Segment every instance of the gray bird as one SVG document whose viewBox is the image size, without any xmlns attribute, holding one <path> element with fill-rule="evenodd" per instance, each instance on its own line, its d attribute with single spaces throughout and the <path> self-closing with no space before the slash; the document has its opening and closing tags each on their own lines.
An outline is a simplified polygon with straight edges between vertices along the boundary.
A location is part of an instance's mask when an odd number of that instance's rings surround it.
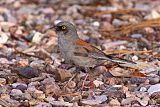
<svg viewBox="0 0 160 107">
<path fill-rule="evenodd" d="M 110 61 L 118 63 L 123 63 L 121 64 L 128 63 L 135 64 L 137 63 L 128 60 L 115 57 L 111 56 L 112 55 L 107 55 L 102 51 L 88 43 L 81 39 L 79 37 L 77 33 L 76 27 L 72 24 L 68 22 L 65 21 L 61 22 L 60 22 L 53 27 L 51 28 L 54 28 L 58 36 L 58 45 L 60 52 L 62 56 L 68 64 L 73 64 L 79 67 L 90 68 L 90 67 L 93 68 L 100 65 L 104 64 L 106 61 Z"/>
</svg>

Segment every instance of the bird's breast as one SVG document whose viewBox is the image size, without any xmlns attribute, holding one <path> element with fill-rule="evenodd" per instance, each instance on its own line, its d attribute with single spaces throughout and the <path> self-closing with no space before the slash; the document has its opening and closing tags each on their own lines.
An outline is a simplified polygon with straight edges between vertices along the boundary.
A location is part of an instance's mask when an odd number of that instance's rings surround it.
<svg viewBox="0 0 160 107">
<path fill-rule="evenodd" d="M 59 37 L 58 40 L 58 45 L 61 56 L 67 61 L 70 62 L 71 58 L 72 60 L 73 53 L 75 46 L 74 46 L 72 41 L 71 41 L 66 38 Z"/>
</svg>

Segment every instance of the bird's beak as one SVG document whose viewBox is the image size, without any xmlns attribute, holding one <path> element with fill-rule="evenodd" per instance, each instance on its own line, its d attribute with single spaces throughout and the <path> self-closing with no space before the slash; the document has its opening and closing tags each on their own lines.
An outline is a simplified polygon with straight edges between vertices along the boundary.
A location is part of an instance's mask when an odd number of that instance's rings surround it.
<svg viewBox="0 0 160 107">
<path fill-rule="evenodd" d="M 56 28 L 56 26 L 52 26 L 44 30 L 44 34 L 45 33 L 49 30 L 53 29 L 54 31 Z"/>
</svg>

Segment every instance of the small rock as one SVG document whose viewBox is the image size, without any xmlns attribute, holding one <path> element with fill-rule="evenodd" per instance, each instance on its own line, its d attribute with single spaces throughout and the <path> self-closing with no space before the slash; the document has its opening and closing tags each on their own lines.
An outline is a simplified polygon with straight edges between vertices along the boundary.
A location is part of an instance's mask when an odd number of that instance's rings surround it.
<svg viewBox="0 0 160 107">
<path fill-rule="evenodd" d="M 21 101 L 21 107 L 29 107 L 29 100 L 24 100 L 26 101 Z"/>
<path fill-rule="evenodd" d="M 41 102 L 41 103 L 35 106 L 36 107 L 51 107 L 53 106 L 49 103 L 47 103 Z"/>
<path fill-rule="evenodd" d="M 33 32 L 33 36 L 34 35 L 32 39 L 32 42 L 35 43 L 40 44 L 42 42 L 40 42 L 44 35 L 39 32 Z"/>
<path fill-rule="evenodd" d="M 29 47 L 26 42 L 18 41 L 17 40 L 16 46 L 22 49 L 24 49 L 24 50 L 29 48 Z"/>
<path fill-rule="evenodd" d="M 22 95 L 24 93 L 20 90 L 16 89 L 12 89 L 10 95 L 14 96 L 15 95 Z"/>
<path fill-rule="evenodd" d="M 43 94 L 43 91 L 36 90 L 33 94 L 33 97 L 37 99 L 41 100 L 45 99 L 45 94 Z"/>
<path fill-rule="evenodd" d="M 99 96 L 95 96 L 96 101 L 97 100 L 100 100 L 101 102 L 101 103 L 106 101 L 107 100 L 107 96 L 105 95 L 101 95 Z"/>
<path fill-rule="evenodd" d="M 109 103 L 110 106 L 116 107 L 120 107 L 121 106 L 120 102 L 116 99 L 112 99 Z"/>
<path fill-rule="evenodd" d="M 15 25 L 15 23 L 7 22 L 0 22 L 0 25 L 1 27 L 5 32 L 9 30 L 10 27 Z"/>
<path fill-rule="evenodd" d="M 25 92 L 22 97 L 23 97 L 23 99 L 27 100 L 31 100 L 32 98 L 31 94 L 27 92 Z"/>
<path fill-rule="evenodd" d="M 30 66 L 34 68 L 38 68 L 41 69 L 42 68 L 43 70 L 45 62 L 46 61 L 40 60 L 35 60 L 31 62 L 30 65 Z"/>
<path fill-rule="evenodd" d="M 44 8 L 44 7 L 40 9 L 40 13 L 41 12 L 45 14 L 52 14 L 56 12 L 52 9 L 54 8 L 48 7 Z"/>
<path fill-rule="evenodd" d="M 35 99 L 33 99 L 29 101 L 29 105 L 32 106 L 36 106 L 34 105 L 38 104 L 38 101 Z"/>
<path fill-rule="evenodd" d="M 155 32 L 154 28 L 148 27 L 144 28 L 145 32 L 148 33 L 154 33 Z"/>
<path fill-rule="evenodd" d="M 17 89 L 12 89 L 10 95 L 15 99 L 21 99 L 23 94 L 23 92 L 21 90 Z"/>
<path fill-rule="evenodd" d="M 9 64 L 10 62 L 5 58 L 0 58 L 0 63 L 3 64 Z"/>
<path fill-rule="evenodd" d="M 100 87 L 98 86 L 105 84 L 103 82 L 98 80 L 94 80 L 93 82 L 96 87 Z"/>
<path fill-rule="evenodd" d="M 107 70 L 105 66 L 99 66 L 95 68 L 95 72 L 96 71 L 98 75 L 102 74 L 108 70 L 108 68 Z"/>
<path fill-rule="evenodd" d="M 5 85 L 6 83 L 6 79 L 4 78 L 0 78 L 0 85 Z"/>
<path fill-rule="evenodd" d="M 18 89 L 22 91 L 23 92 L 28 89 L 27 88 L 25 85 L 19 85 L 14 89 Z"/>
<path fill-rule="evenodd" d="M 28 86 L 26 84 L 22 83 L 18 82 L 20 83 L 17 82 L 12 84 L 12 88 L 16 88 L 17 86 L 22 85 L 26 87 Z"/>
<path fill-rule="evenodd" d="M 99 96 L 95 96 L 94 99 L 85 99 L 80 102 L 83 104 L 92 105 L 96 105 L 101 104 L 101 103 L 106 101 L 107 99 L 106 95 L 101 95 Z"/>
<path fill-rule="evenodd" d="M 29 64 L 29 63 L 28 59 L 21 59 L 16 63 L 22 67 L 28 66 Z"/>
<path fill-rule="evenodd" d="M 81 6 L 77 5 L 74 5 L 70 6 L 68 9 L 67 7 L 66 13 L 68 16 L 72 16 L 74 18 L 82 18 L 81 14 L 79 14 L 79 10 L 81 9 Z M 64 18 L 63 17 L 63 19 L 64 19 Z"/>
<path fill-rule="evenodd" d="M 3 22 L 4 20 L 3 16 L 1 14 L 0 16 L 0 21 Z"/>
<path fill-rule="evenodd" d="M 119 48 L 119 50 L 125 50 L 127 48 L 123 45 L 120 45 Z"/>
<path fill-rule="evenodd" d="M 35 91 L 36 90 L 35 86 L 30 86 L 27 88 L 27 92 L 31 93 Z"/>
<path fill-rule="evenodd" d="M 22 91 L 23 93 L 26 89 L 27 91 L 27 85 L 23 83 L 13 83 L 12 86 L 12 88 L 18 89 Z"/>
<path fill-rule="evenodd" d="M 53 95 L 59 95 L 61 93 L 61 89 L 60 88 L 55 82 L 54 78 L 48 78 L 44 79 L 41 83 L 41 87 L 40 87 L 43 91 L 44 92 L 48 95 L 50 94 Z"/>
<path fill-rule="evenodd" d="M 143 106 L 147 106 L 149 102 L 150 98 L 147 96 L 143 96 L 145 97 L 139 98 L 136 100 Z"/>
<path fill-rule="evenodd" d="M 122 40 L 120 41 L 108 42 L 105 43 L 101 46 L 105 49 L 107 49 L 116 47 L 122 45 L 129 43 L 128 42 L 123 40 L 122 42 Z"/>
<path fill-rule="evenodd" d="M 101 24 L 97 21 L 96 21 L 92 23 L 94 25 L 92 26 L 99 27 L 100 25 Z"/>
<path fill-rule="evenodd" d="M 5 44 L 8 40 L 9 38 L 7 34 L 2 32 L 0 32 L 0 42 L 1 44 Z"/>
<path fill-rule="evenodd" d="M 129 91 L 129 90 L 128 86 L 124 86 L 123 84 L 122 89 L 124 93 L 125 93 Z"/>
<path fill-rule="evenodd" d="M 16 100 L 10 99 L 8 100 L 7 100 L 10 105 L 10 107 L 20 107 L 20 102 Z"/>
<path fill-rule="evenodd" d="M 40 82 L 38 81 L 41 81 L 45 79 L 47 75 L 45 74 L 47 73 L 42 73 L 42 75 L 38 77 L 35 77 L 30 79 L 31 83 L 28 85 L 32 85 L 31 86 L 33 85 L 36 86 L 40 85 Z M 48 75 L 50 75 L 49 73 Z"/>
<path fill-rule="evenodd" d="M 108 21 L 106 21 L 101 24 L 103 25 L 99 27 L 103 30 L 104 29 L 106 31 L 113 31 L 114 29 L 113 25 L 110 23 L 108 23 L 112 20 Z"/>
<path fill-rule="evenodd" d="M 150 95 L 156 92 L 159 92 L 160 90 L 160 84 L 154 84 L 156 85 L 151 85 L 148 90 L 148 91 Z"/>
<path fill-rule="evenodd" d="M 50 96 L 49 95 L 46 99 L 45 97 L 45 101 L 50 102 L 57 100 L 56 99 Z"/>
<path fill-rule="evenodd" d="M 29 93 L 31 96 L 37 89 L 34 87 L 36 86 L 30 86 L 32 87 L 28 87 L 26 91 L 25 92 L 25 93 Z"/>
<path fill-rule="evenodd" d="M 151 10 L 150 5 L 144 4 L 145 3 L 139 4 L 138 2 L 135 6 L 135 10 L 136 9 L 147 11 Z"/>
<path fill-rule="evenodd" d="M 122 99 L 121 104 L 124 106 L 129 105 L 134 101 L 136 101 L 136 98 L 134 97 L 129 97 L 125 99 Z"/>
<path fill-rule="evenodd" d="M 0 85 L 0 94 L 5 93 L 6 93 L 9 88 L 9 87 L 4 85 Z"/>
<path fill-rule="evenodd" d="M 141 86 L 140 91 L 144 92 L 148 90 L 147 89 L 146 87 L 142 87 Z"/>
<path fill-rule="evenodd" d="M 36 82 L 32 82 L 28 84 L 28 87 L 37 86 L 41 85 L 40 84 L 40 82 L 38 81 L 34 81 Z"/>
<path fill-rule="evenodd" d="M 112 25 L 116 27 L 123 26 L 121 25 L 125 25 L 129 22 L 122 21 L 118 19 L 114 19 L 112 22 Z"/>
<path fill-rule="evenodd" d="M 16 69 L 17 70 L 19 75 L 23 76 L 30 79 L 31 78 L 37 77 L 39 74 L 38 70 L 33 68 L 29 66 L 25 67 L 24 67 Z"/>
<path fill-rule="evenodd" d="M 142 34 L 132 34 L 131 37 L 134 38 L 138 38 L 136 39 L 143 37 Z"/>
<path fill-rule="evenodd" d="M 134 55 L 132 58 L 133 61 L 137 61 L 138 60 L 138 56 Z"/>
<path fill-rule="evenodd" d="M 156 77 L 150 78 L 150 82 L 151 84 L 155 84 L 159 83 L 160 79 L 159 76 L 154 76 Z"/>
<path fill-rule="evenodd" d="M 10 11 L 8 11 L 4 13 L 3 16 L 5 21 L 7 22 L 11 22 L 16 23 L 17 21 Z"/>
<path fill-rule="evenodd" d="M 68 88 L 72 88 L 71 89 L 76 87 L 76 83 L 73 81 L 71 81 L 67 84 Z"/>
<path fill-rule="evenodd" d="M 125 70 L 119 67 L 116 67 L 116 68 L 110 71 L 109 72 L 114 76 L 124 76 Z"/>
<path fill-rule="evenodd" d="M 150 14 L 144 17 L 144 19 L 147 19 L 148 20 L 160 18 L 160 14 L 155 10 L 152 10 Z"/>
<path fill-rule="evenodd" d="M 21 2 L 19 1 L 15 1 L 13 5 L 14 8 L 20 8 L 21 6 Z"/>
<path fill-rule="evenodd" d="M 1 99 L 7 100 L 11 99 L 9 94 L 1 94 Z"/>
<path fill-rule="evenodd" d="M 10 84 L 14 83 L 17 79 L 19 77 L 16 75 L 14 76 L 8 76 L 7 79 L 7 83 Z"/>
<path fill-rule="evenodd" d="M 60 106 L 72 107 L 73 105 L 73 103 L 66 102 L 62 101 L 51 101 L 53 102 L 48 102 L 54 107 L 62 107 Z"/>
</svg>

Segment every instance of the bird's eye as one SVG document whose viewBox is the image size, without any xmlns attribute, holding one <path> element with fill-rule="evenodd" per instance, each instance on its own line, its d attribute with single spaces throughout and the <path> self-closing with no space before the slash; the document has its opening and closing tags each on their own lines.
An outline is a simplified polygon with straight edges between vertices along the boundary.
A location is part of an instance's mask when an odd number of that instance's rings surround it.
<svg viewBox="0 0 160 107">
<path fill-rule="evenodd" d="M 66 30 L 66 26 L 62 26 L 61 28 L 62 30 Z"/>
</svg>

